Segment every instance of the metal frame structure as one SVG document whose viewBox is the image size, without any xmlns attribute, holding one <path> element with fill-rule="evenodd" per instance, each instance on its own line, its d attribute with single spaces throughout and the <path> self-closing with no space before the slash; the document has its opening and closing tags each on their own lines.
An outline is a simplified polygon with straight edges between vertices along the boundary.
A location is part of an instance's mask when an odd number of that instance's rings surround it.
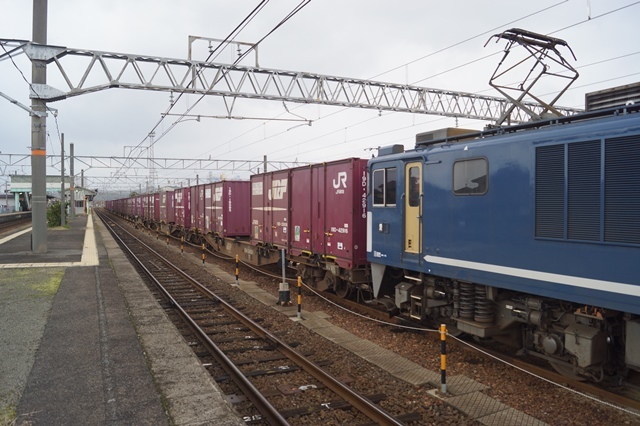
<svg viewBox="0 0 640 426">
<path fill-rule="evenodd" d="M 172 158 L 162 158 L 115 156 L 104 157 L 100 156 L 74 156 L 73 159 L 90 169 L 104 169 L 125 168 L 135 173 L 139 170 L 148 171 L 149 167 L 148 161 L 152 161 L 155 167 L 165 170 L 215 171 L 224 171 L 237 172 L 244 171 L 256 173 L 258 169 L 266 166 L 270 170 L 280 170 L 310 164 L 306 162 L 263 161 L 249 160 L 235 160 Z M 0 154 L 0 174 L 5 174 L 6 168 L 25 165 L 30 159 L 30 154 L 8 154 Z M 50 167 L 57 167 L 60 162 L 60 155 L 46 155 Z"/>
<path fill-rule="evenodd" d="M 548 106 L 535 103 L 522 102 L 514 108 L 509 99 L 456 91 L 441 90 L 415 86 L 291 71 L 132 54 L 98 51 L 36 44 L 29 41 L 0 39 L 7 52 L 0 56 L 0 61 L 11 55 L 25 54 L 31 59 L 45 62 L 50 70 L 56 69 L 69 88 L 62 90 L 44 84 L 33 84 L 31 98 L 50 102 L 84 94 L 114 88 L 122 88 L 220 96 L 224 97 L 228 115 L 232 114 L 234 104 L 225 98 L 238 98 L 272 100 L 413 113 L 483 120 L 496 121 L 508 114 L 510 123 L 519 123 L 529 121 L 532 113 L 539 115 L 548 110 Z M 86 68 L 74 82 L 65 68 L 65 59 L 73 59 L 76 66 L 84 60 Z M 572 115 L 583 111 L 575 108 L 554 107 L 561 115 Z M 89 85 L 89 81 L 99 82 Z"/>
</svg>

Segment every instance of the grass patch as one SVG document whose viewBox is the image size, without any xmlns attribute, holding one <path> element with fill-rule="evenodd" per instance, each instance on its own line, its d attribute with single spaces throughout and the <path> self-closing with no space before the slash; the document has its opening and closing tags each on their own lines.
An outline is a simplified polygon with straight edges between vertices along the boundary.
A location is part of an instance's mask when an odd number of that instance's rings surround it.
<svg viewBox="0 0 640 426">
<path fill-rule="evenodd" d="M 46 279 L 42 281 L 39 281 L 31 285 L 31 288 L 37 292 L 36 296 L 46 297 L 55 295 L 58 290 L 64 275 L 65 269 L 58 269 L 46 275 Z"/>
<path fill-rule="evenodd" d="M 17 412 L 17 407 L 12 404 L 7 406 L 0 406 L 0 425 L 10 425 L 14 424 L 16 418 Z"/>
</svg>

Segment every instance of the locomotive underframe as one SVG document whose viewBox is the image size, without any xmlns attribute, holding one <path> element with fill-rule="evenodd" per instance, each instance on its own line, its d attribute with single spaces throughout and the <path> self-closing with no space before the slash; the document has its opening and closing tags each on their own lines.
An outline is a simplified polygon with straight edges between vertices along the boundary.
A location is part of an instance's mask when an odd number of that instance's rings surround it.
<svg viewBox="0 0 640 426">
<path fill-rule="evenodd" d="M 520 353 L 533 355 L 549 361 L 557 370 L 575 377 L 601 382 L 606 377 L 617 383 L 627 372 L 625 365 L 638 370 L 638 356 L 632 355 L 638 351 L 630 347 L 632 336 L 637 336 L 640 329 L 638 320 L 631 321 L 631 316 L 620 312 L 579 305 L 499 288 L 395 269 L 387 267 L 379 287 L 378 298 L 392 299 L 401 315 L 417 321 L 434 326 L 446 323 L 451 334 L 464 333 L 483 339 L 491 339 L 520 349 Z"/>
</svg>

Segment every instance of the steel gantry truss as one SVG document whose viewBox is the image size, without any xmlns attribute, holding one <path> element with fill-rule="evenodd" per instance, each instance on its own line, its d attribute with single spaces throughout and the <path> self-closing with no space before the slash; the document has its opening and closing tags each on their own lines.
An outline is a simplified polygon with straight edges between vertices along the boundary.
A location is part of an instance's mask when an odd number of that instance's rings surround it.
<svg viewBox="0 0 640 426">
<path fill-rule="evenodd" d="M 45 84 L 33 84 L 31 97 L 49 102 L 112 88 L 124 88 L 241 98 L 285 101 L 390 111 L 426 114 L 491 121 L 498 121 L 513 105 L 508 99 L 463 92 L 433 89 L 423 87 L 299 72 L 142 55 L 98 51 L 36 44 L 29 41 L 0 39 L 6 53 L 0 54 L 0 61 L 11 55 L 26 54 L 30 60 L 47 62 L 49 73 L 56 69 L 67 85 L 66 89 L 55 88 Z M 522 102 L 526 108 L 514 107 L 509 116 L 509 123 L 529 122 L 531 113 L 540 114 L 546 111 L 545 107 L 535 103 Z M 71 78 L 65 67 L 66 60 L 73 60 L 74 68 L 84 63 L 85 69 L 75 81 Z M 572 115 L 583 110 L 555 106 L 557 114 Z M 230 116 L 234 105 L 226 102 L 227 111 Z"/>
<path fill-rule="evenodd" d="M 73 156 L 74 161 L 86 169 L 128 169 L 133 175 L 139 172 L 149 172 L 149 162 L 153 163 L 156 168 L 164 170 L 183 170 L 207 172 L 216 171 L 257 173 L 266 168 L 271 171 L 296 167 L 309 164 L 305 162 L 231 160 L 203 159 L 164 158 L 113 156 L 105 157 L 97 156 Z M 28 166 L 31 154 L 0 154 L 0 175 L 5 174 L 8 167 Z M 60 165 L 60 155 L 46 155 L 47 162 L 52 168 Z"/>
</svg>

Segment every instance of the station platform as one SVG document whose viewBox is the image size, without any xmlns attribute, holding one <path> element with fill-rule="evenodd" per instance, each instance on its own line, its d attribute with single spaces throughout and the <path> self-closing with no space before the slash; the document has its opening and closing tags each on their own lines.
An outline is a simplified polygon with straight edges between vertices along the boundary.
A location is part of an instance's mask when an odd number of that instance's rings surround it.
<svg viewBox="0 0 640 426">
<path fill-rule="evenodd" d="M 236 425 L 244 424 L 166 316 L 108 232 L 89 215 L 72 218 L 69 228 L 47 229 L 47 254 L 31 253 L 31 229 L 0 239 L 0 424 L 32 425 L 45 424 L 154 424 L 198 425 L 203 424 Z"/>
</svg>

